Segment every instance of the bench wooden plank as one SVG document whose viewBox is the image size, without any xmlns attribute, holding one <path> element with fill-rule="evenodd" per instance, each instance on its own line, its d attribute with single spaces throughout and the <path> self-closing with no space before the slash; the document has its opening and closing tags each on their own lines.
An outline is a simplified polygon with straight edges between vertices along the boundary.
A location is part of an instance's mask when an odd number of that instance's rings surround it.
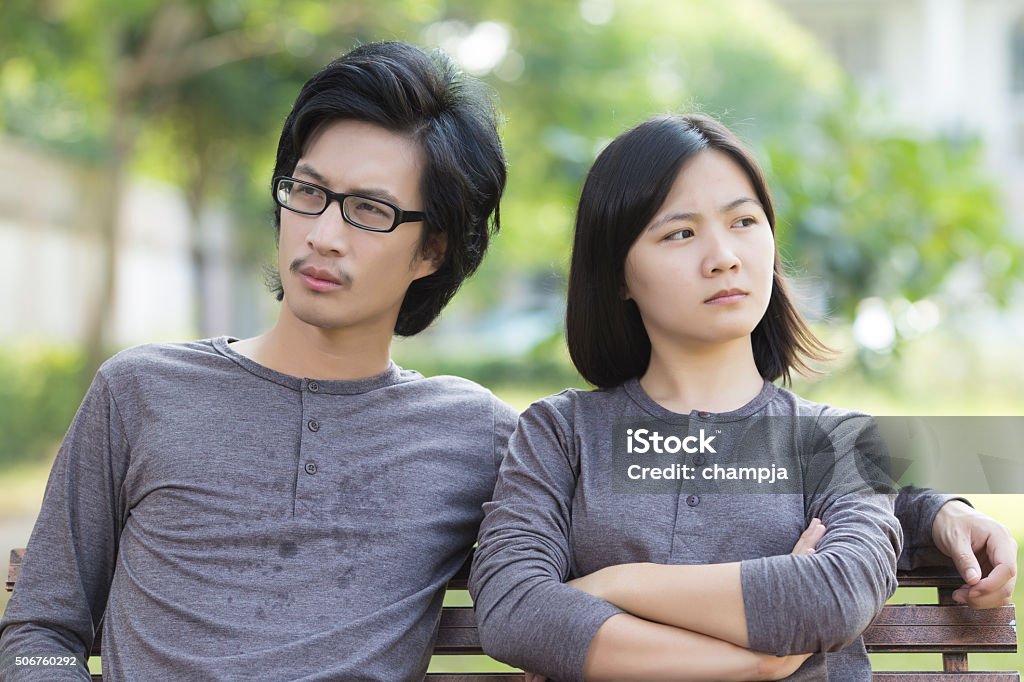
<svg viewBox="0 0 1024 682">
<path fill-rule="evenodd" d="M 5 587 L 8 592 L 13 591 L 14 585 L 20 572 L 21 565 L 24 557 L 25 548 L 17 548 L 10 551 L 10 560 L 7 579 Z"/>
<path fill-rule="evenodd" d="M 935 626 L 912 628 L 870 626 L 864 634 L 865 646 L 870 653 L 940 653 L 945 652 L 962 654 L 983 652 L 1002 653 L 1012 653 L 1016 651 L 1015 633 L 1011 625 L 998 628 L 978 628 L 955 626 Z"/>
<path fill-rule="evenodd" d="M 987 626 L 1001 626 L 1012 622 L 1014 618 L 1015 606 L 998 607 L 991 609 L 973 609 L 964 605 L 948 606 L 908 604 L 910 605 L 888 605 L 873 621 L 873 626 L 931 626 L 954 625 Z"/>
<path fill-rule="evenodd" d="M 428 673 L 425 678 L 425 682 L 492 682 L 496 680 L 507 682 L 524 682 L 526 676 L 522 673 Z"/>
<path fill-rule="evenodd" d="M 968 680 L 972 682 L 1020 682 L 1020 673 L 937 673 L 933 671 L 927 671 L 915 672 L 908 671 L 901 673 L 871 673 L 871 682 L 958 682 L 962 680 Z"/>
<path fill-rule="evenodd" d="M 1014 627 L 1014 607 L 1004 607 L 983 611 L 962 607 L 886 605 L 877 619 L 864 633 L 865 646 L 870 653 L 975 653 L 979 652 L 1012 653 L 1016 651 L 1016 633 Z M 471 607 L 446 607 L 442 612 L 435 649 L 437 654 L 473 654 L 482 653 Z"/>
</svg>

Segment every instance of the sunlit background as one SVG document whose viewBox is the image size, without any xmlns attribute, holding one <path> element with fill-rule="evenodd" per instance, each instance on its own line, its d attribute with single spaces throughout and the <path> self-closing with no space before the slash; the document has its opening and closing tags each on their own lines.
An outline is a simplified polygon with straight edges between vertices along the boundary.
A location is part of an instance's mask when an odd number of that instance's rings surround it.
<svg viewBox="0 0 1024 682">
<path fill-rule="evenodd" d="M 574 205 L 587 167 L 609 139 L 653 113 L 700 110 L 720 118 L 748 142 L 764 165 L 777 203 L 778 239 L 806 316 L 840 355 L 817 376 L 796 381 L 795 390 L 810 398 L 883 414 L 1024 415 L 1024 285 L 1024 0 L 515 0 L 360 0 L 331 3 L 301 0 L 7 0 L 0 8 L 0 506 L 0 549 L 26 545 L 53 454 L 99 362 L 128 345 L 222 335 L 250 337 L 273 323 L 278 305 L 262 282 L 274 252 L 269 183 L 281 123 L 304 80 L 327 61 L 361 42 L 394 38 L 441 49 L 490 85 L 501 112 L 510 172 L 500 234 L 481 269 L 428 332 L 394 345 L 398 362 L 428 374 L 453 373 L 476 379 L 521 409 L 541 396 L 581 382 L 568 361 L 561 330 Z M 1024 537 L 1022 496 L 983 496 L 973 501 Z M 936 668 L 938 656 L 884 657 L 885 667 Z M 992 657 L 992 667 L 1022 667 L 1021 655 Z"/>
</svg>

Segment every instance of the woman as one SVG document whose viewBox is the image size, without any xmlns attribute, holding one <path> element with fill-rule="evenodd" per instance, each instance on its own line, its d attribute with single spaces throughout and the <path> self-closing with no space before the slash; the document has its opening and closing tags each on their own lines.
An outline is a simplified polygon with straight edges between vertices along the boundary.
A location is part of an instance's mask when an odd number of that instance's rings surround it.
<svg viewBox="0 0 1024 682">
<path fill-rule="evenodd" d="M 579 204 L 568 294 L 567 337 L 574 365 L 598 391 L 568 390 L 537 402 L 522 414 L 482 526 L 470 583 L 484 648 L 490 655 L 541 675 L 562 680 L 631 680 L 870 679 L 870 667 L 860 635 L 896 587 L 895 568 L 902 538 L 888 495 L 865 493 L 864 464 L 877 454 L 875 434 L 865 416 L 811 402 L 772 384 L 826 351 L 799 317 L 788 296 L 774 237 L 775 216 L 768 190 L 756 162 L 731 132 L 706 116 L 656 117 L 621 135 L 600 154 L 588 175 Z M 661 468 L 634 454 L 659 424 L 692 447 L 670 455 L 678 466 Z M 726 471 L 729 463 L 777 463 L 790 478 L 741 482 L 704 479 L 704 471 Z"/>
</svg>

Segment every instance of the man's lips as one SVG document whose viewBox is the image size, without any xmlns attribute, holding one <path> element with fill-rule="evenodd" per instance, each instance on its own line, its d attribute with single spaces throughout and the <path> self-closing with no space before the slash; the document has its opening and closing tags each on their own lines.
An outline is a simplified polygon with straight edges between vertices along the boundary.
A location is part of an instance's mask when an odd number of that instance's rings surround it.
<svg viewBox="0 0 1024 682">
<path fill-rule="evenodd" d="M 315 291 L 330 291 L 341 287 L 349 283 L 348 278 L 342 275 L 337 274 L 329 270 L 312 266 L 305 266 L 297 268 L 293 268 L 307 287 Z"/>
<path fill-rule="evenodd" d="M 325 269 L 308 266 L 300 269 L 299 273 L 304 276 L 311 279 L 319 280 L 336 284 L 341 284 L 341 279 L 329 271 Z"/>
<path fill-rule="evenodd" d="M 748 296 L 747 292 L 739 289 L 730 289 L 720 291 L 704 301 L 706 303 L 719 305 L 733 303 L 743 300 Z"/>
<path fill-rule="evenodd" d="M 342 285 L 338 282 L 316 278 L 304 273 L 300 273 L 300 277 L 307 287 L 317 291 L 330 291 L 338 288 Z"/>
</svg>

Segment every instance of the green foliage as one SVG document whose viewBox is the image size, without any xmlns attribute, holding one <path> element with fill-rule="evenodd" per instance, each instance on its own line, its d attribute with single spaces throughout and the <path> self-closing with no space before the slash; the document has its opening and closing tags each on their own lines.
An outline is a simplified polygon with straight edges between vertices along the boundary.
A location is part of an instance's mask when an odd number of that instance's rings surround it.
<svg viewBox="0 0 1024 682">
<path fill-rule="evenodd" d="M 1024 253 L 1020 243 L 1010 237 L 996 187 L 983 170 L 981 144 L 975 139 L 919 138 L 897 132 L 870 130 L 858 124 L 856 97 L 851 94 L 822 118 L 814 133 L 797 140 L 774 140 L 770 145 L 767 159 L 780 219 L 779 244 L 802 276 L 809 277 L 826 293 L 828 309 L 841 319 L 851 319 L 860 300 L 873 295 L 890 301 L 901 297 L 913 301 L 940 295 L 951 273 L 972 267 L 981 278 L 980 292 L 987 292 L 1000 302 L 1005 302 L 1014 285 Z"/>
<path fill-rule="evenodd" d="M 38 460 L 52 453 L 66 431 L 83 396 L 80 380 L 84 358 L 80 350 L 52 347 L 33 347 L 27 346 L 0 347 L 0 468 L 17 461 Z"/>
</svg>

